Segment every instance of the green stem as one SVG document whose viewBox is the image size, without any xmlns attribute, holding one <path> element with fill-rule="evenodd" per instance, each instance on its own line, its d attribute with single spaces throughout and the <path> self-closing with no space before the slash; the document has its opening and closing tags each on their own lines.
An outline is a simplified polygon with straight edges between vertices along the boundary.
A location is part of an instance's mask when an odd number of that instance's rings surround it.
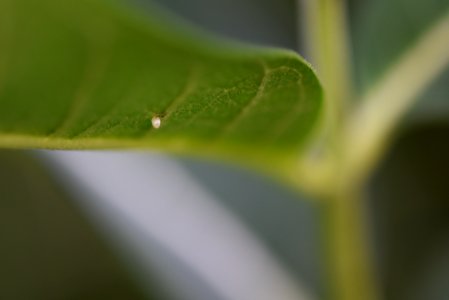
<svg viewBox="0 0 449 300">
<path fill-rule="evenodd" d="M 330 282 L 330 287 L 328 293 L 329 299 L 344 300 L 375 300 L 380 299 L 378 292 L 379 291 L 374 275 L 372 261 L 368 239 L 367 224 L 363 206 L 363 202 L 359 194 L 352 191 L 338 192 L 333 198 L 328 201 L 323 202 L 324 210 L 322 214 L 323 222 L 323 231 L 326 242 L 325 248 L 327 252 L 328 278 Z"/>
<path fill-rule="evenodd" d="M 309 58 L 316 67 L 327 92 L 327 111 L 323 117 L 326 123 L 321 139 L 326 155 L 322 160 L 326 162 L 327 169 L 327 175 L 321 183 L 321 190 L 326 190 L 323 203 L 324 209 L 322 216 L 324 247 L 326 252 L 328 280 L 330 285 L 328 298 L 334 300 L 378 300 L 379 296 L 372 266 L 372 258 L 369 251 L 367 225 L 363 210 L 363 203 L 358 182 L 349 180 L 349 173 L 346 165 L 349 158 L 346 154 L 341 142 L 344 132 L 345 121 L 353 93 L 349 40 L 346 19 L 346 4 L 344 0 L 302 0 L 303 15 L 306 30 L 305 36 L 308 47 Z"/>
<path fill-rule="evenodd" d="M 331 120 L 329 126 L 332 128 L 339 128 L 339 124 L 346 111 L 346 107 L 353 93 L 350 52 L 349 41 L 346 19 L 346 4 L 344 0 L 302 0 L 304 32 L 305 39 L 308 57 L 316 68 L 327 92 L 329 110 L 328 114 Z"/>
<path fill-rule="evenodd" d="M 447 40 L 449 33 L 449 11 L 440 19 L 435 21 L 434 25 L 429 27 L 401 57 L 387 70 L 382 79 L 378 82 L 358 101 L 358 105 L 347 120 L 344 134 L 342 139 L 349 175 L 348 181 L 354 180 L 363 181 L 379 160 L 386 149 L 393 132 L 402 118 L 410 109 L 418 98 L 430 85 L 449 65 L 449 44 Z"/>
<path fill-rule="evenodd" d="M 311 153 L 326 153 L 317 159 L 303 162 L 309 169 L 317 170 L 318 175 L 312 183 L 316 194 L 325 195 L 323 219 L 324 235 L 330 268 L 329 277 L 331 284 L 330 298 L 342 300 L 372 300 L 379 299 L 367 241 L 367 235 L 361 193 L 353 191 L 366 181 L 367 175 L 378 160 L 385 149 L 394 127 L 409 108 L 417 97 L 449 64 L 449 45 L 445 39 L 449 32 L 449 13 L 436 22 L 416 42 L 392 67 L 378 83 L 363 97 L 354 111 L 349 111 L 350 100 L 353 96 L 350 53 L 346 25 L 345 0 L 301 0 L 303 17 L 308 54 L 309 59 L 315 65 L 327 92 L 326 112 L 323 117 L 324 131 L 318 139 L 319 143 L 312 144 Z"/>
</svg>

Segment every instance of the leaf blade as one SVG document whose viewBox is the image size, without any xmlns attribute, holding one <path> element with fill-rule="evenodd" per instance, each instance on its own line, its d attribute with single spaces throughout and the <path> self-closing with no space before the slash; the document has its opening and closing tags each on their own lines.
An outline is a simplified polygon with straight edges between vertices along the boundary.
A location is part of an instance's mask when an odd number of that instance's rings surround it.
<svg viewBox="0 0 449 300">
<path fill-rule="evenodd" d="M 172 28 L 157 16 L 143 17 L 121 4 L 109 4 L 105 1 L 67 1 L 62 4 L 54 0 L 37 1 L 31 0 L 10 1 L 2 0 L 3 12 L 12 16 L 12 31 L 3 30 L 4 38 L 11 41 L 0 48 L 0 53 L 8 58 L 5 72 L 6 78 L 0 91 L 0 145 L 5 147 L 84 148 L 134 147 L 167 149 L 182 153 L 203 152 L 213 155 L 236 157 L 245 160 L 256 152 L 259 160 L 266 160 L 268 152 L 273 156 L 297 156 L 319 116 L 322 103 L 322 90 L 319 82 L 310 66 L 294 53 L 288 51 L 237 46 Z M 157 130 L 151 127 L 151 118 L 160 116 L 162 126 Z"/>
</svg>

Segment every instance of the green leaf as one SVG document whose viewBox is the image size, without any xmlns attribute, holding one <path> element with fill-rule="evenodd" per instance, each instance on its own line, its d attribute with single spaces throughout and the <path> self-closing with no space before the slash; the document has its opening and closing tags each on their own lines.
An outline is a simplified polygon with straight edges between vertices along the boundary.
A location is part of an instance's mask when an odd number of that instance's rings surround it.
<svg viewBox="0 0 449 300">
<path fill-rule="evenodd" d="M 322 102 L 322 92 L 320 84 L 310 66 L 295 53 L 283 50 L 254 48 L 217 40 L 186 30 L 182 30 L 156 13 L 148 15 L 124 5 L 120 1 L 92 0 L 72 0 L 63 2 L 55 0 L 0 0 L 0 18 L 2 23 L 0 37 L 1 76 L 0 99 L 0 145 L 6 147 L 83 148 L 153 148 L 182 153 L 198 153 L 236 159 L 260 165 L 291 164 L 291 159 L 297 157 L 318 118 Z M 151 119 L 155 116 L 161 117 L 160 129 L 152 128 Z"/>
</svg>

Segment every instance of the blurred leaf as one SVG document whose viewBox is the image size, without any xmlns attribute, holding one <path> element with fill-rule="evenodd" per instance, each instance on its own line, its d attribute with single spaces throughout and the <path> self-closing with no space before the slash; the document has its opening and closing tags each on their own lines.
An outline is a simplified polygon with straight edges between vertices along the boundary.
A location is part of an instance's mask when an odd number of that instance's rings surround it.
<svg viewBox="0 0 449 300">
<path fill-rule="evenodd" d="M 67 1 L 47 0 L 1 0 L 2 38 L 0 54 L 3 58 L 3 77 L 0 98 L 0 144 L 4 147 L 93 148 L 133 147 L 162 149 L 182 153 L 200 153 L 231 158 L 260 165 L 286 167 L 297 155 L 318 117 L 322 99 L 321 87 L 311 68 L 295 53 L 283 50 L 266 50 L 234 45 L 181 30 L 156 13 L 146 15 L 116 1 L 96 0 Z M 162 122 L 159 129 L 152 128 L 152 116 L 159 116 Z"/>
<path fill-rule="evenodd" d="M 131 276 L 124 270 L 115 256 L 101 239 L 71 200 L 50 178 L 33 159 L 21 153 L 9 151 L 0 151 L 0 299 L 148 299 L 131 280 Z"/>
<path fill-rule="evenodd" d="M 441 263 L 447 261 L 449 228 L 449 122 L 408 129 L 396 142 L 391 152 L 373 178 L 370 188 L 371 199 L 370 204 L 372 211 L 376 246 L 380 265 L 380 276 L 387 299 L 398 300 L 427 300 L 448 299 L 447 281 L 447 273 L 442 270 L 438 270 L 436 260 L 440 259 Z M 434 281 L 434 286 L 441 286 L 436 290 L 429 289 L 431 277 Z"/>
<path fill-rule="evenodd" d="M 408 115 L 407 114 L 406 124 L 421 123 L 426 123 L 434 121 L 440 121 L 449 120 L 449 68 L 446 68 L 445 72 L 436 80 L 432 84 L 423 95 L 419 97 L 417 102 Z"/>
<path fill-rule="evenodd" d="M 356 76 L 360 81 L 359 91 L 362 95 L 357 107 L 349 119 L 347 144 L 350 160 L 354 166 L 349 168 L 362 171 L 353 173 L 362 175 L 371 169 L 377 159 L 388 146 L 391 135 L 396 129 L 398 125 L 411 110 L 420 96 L 426 92 L 435 80 L 439 78 L 449 64 L 449 44 L 446 39 L 449 34 L 449 1 L 423 1 L 415 0 L 406 2 L 401 0 L 387 1 L 380 1 L 365 1 L 352 3 L 353 14 L 352 23 L 353 27 Z"/>
<path fill-rule="evenodd" d="M 353 44 L 356 78 L 362 91 L 370 88 L 389 68 L 393 66 L 408 49 L 413 46 L 414 42 L 442 17 L 449 12 L 449 1 L 445 0 L 350 0 L 350 17 L 353 40 Z"/>
</svg>

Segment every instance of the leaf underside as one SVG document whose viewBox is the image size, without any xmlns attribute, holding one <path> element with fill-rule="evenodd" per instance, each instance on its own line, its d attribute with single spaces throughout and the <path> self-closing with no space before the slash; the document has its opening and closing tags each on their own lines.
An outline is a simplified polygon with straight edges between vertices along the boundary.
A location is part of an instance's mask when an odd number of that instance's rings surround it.
<svg viewBox="0 0 449 300">
<path fill-rule="evenodd" d="M 221 153 L 243 159 L 266 158 L 268 153 L 275 153 L 278 158 L 288 154 L 298 154 L 319 115 L 322 102 L 322 88 L 311 68 L 295 53 L 282 50 L 253 48 L 216 40 L 175 26 L 157 13 L 143 14 L 123 4 L 101 0 L 0 0 L 0 147 L 82 148 L 103 148 L 122 147 L 155 148 L 183 153 L 199 152 L 214 155 Z M 155 130 L 150 123 L 153 116 L 161 117 L 161 127 Z"/>
</svg>

